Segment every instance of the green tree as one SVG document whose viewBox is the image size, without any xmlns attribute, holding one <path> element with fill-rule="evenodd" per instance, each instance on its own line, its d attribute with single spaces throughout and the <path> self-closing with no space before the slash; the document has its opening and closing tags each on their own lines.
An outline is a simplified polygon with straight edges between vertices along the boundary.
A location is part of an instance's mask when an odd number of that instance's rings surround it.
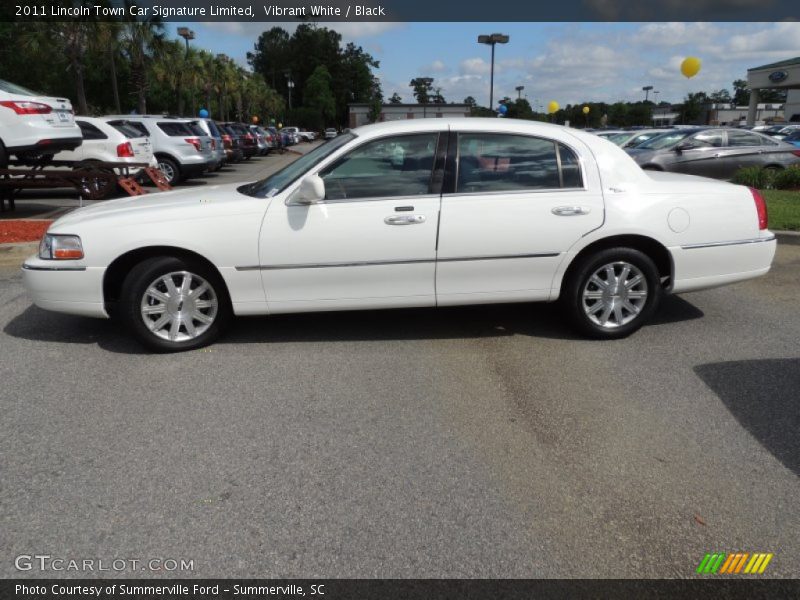
<svg viewBox="0 0 800 600">
<path fill-rule="evenodd" d="M 141 114 L 147 114 L 147 93 L 149 85 L 148 80 L 154 59 L 162 49 L 165 33 L 163 23 L 153 18 L 143 19 L 129 17 L 122 25 L 120 40 L 122 49 L 130 64 L 131 82 L 137 98 L 137 111 Z M 126 6 L 132 4 L 132 0 L 126 0 Z"/>
<path fill-rule="evenodd" d="M 750 91 L 746 80 L 738 79 L 732 83 L 734 91 L 732 102 L 737 106 L 745 106 L 749 104 Z"/>
<path fill-rule="evenodd" d="M 398 104 L 402 103 L 402 99 L 400 95 L 396 92 L 394 92 L 392 96 L 389 99 L 389 103 L 394 104 Z"/>
<path fill-rule="evenodd" d="M 467 105 L 471 108 L 477 106 L 477 102 L 475 98 L 471 96 L 467 96 L 463 101 L 463 103 Z"/>
<path fill-rule="evenodd" d="M 413 94 L 418 104 L 429 104 L 431 101 L 430 93 L 433 82 L 433 78 L 417 77 L 410 81 L 409 86 L 413 88 Z"/>
<path fill-rule="evenodd" d="M 336 113 L 336 106 L 334 97 L 331 87 L 331 74 L 324 65 L 319 65 L 305 83 L 304 106 L 314 110 L 319 116 L 319 123 L 313 128 L 321 129 L 331 122 Z"/>
<path fill-rule="evenodd" d="M 709 99 L 705 92 L 688 93 L 682 105 L 680 113 L 681 124 L 699 124 L 703 115 L 705 107 Z"/>
</svg>

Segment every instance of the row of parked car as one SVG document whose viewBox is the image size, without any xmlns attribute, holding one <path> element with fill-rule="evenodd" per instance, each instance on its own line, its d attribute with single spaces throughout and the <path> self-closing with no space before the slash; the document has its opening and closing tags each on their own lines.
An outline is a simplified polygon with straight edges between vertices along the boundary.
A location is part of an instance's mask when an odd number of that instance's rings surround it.
<svg viewBox="0 0 800 600">
<path fill-rule="evenodd" d="M 80 167 L 99 162 L 126 164 L 146 164 L 159 168 L 172 186 L 188 178 L 200 176 L 205 172 L 219 170 L 225 163 L 236 163 L 305 141 L 314 141 L 316 134 L 294 127 L 277 128 L 237 122 L 222 122 L 207 118 L 183 118 L 167 115 L 110 115 L 98 117 L 75 116 L 69 99 L 40 96 L 22 87 L 0 80 L 0 168 L 4 168 L 12 157 L 25 164 L 33 164 L 51 160 L 55 163 Z M 136 176 L 142 167 L 129 167 L 128 173 Z"/>
<path fill-rule="evenodd" d="M 778 170 L 800 165 L 800 126 L 789 126 L 775 131 L 759 131 L 728 127 L 689 127 L 665 129 L 640 129 L 625 131 L 596 131 L 596 135 L 603 137 L 623 148 L 644 169 L 685 173 L 721 179 L 731 179 L 740 168 L 759 167 L 772 170 Z"/>
</svg>

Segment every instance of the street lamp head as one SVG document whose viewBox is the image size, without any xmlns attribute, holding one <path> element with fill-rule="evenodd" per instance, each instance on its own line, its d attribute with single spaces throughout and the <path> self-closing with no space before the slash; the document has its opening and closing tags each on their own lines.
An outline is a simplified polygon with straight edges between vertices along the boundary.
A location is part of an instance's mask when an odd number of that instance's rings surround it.
<svg viewBox="0 0 800 600">
<path fill-rule="evenodd" d="M 488 44 L 493 45 L 497 43 L 505 44 L 509 42 L 510 36 L 498 33 L 494 33 L 490 35 L 478 35 L 478 42 L 484 44 Z"/>
<path fill-rule="evenodd" d="M 654 89 L 654 86 L 650 85 L 649 86 L 645 86 L 641 89 L 644 91 L 649 91 Z"/>
<path fill-rule="evenodd" d="M 524 90 L 524 86 L 520 85 L 518 86 L 516 86 L 515 89 L 516 91 L 520 91 Z"/>
</svg>

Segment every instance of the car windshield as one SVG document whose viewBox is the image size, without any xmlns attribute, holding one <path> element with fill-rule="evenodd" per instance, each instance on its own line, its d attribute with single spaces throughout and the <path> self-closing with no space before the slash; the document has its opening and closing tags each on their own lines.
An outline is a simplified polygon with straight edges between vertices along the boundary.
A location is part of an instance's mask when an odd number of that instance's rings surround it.
<svg viewBox="0 0 800 600">
<path fill-rule="evenodd" d="M 668 148 L 674 145 L 696 132 L 688 129 L 683 131 L 674 131 L 658 135 L 636 146 L 636 149 L 642 149 L 655 150 Z"/>
<path fill-rule="evenodd" d="M 263 198 L 272 196 L 282 191 L 300 176 L 356 137 L 353 133 L 349 133 L 332 139 L 324 143 L 274 174 L 267 178 L 238 188 L 239 192 L 250 196 Z"/>
<path fill-rule="evenodd" d="M 39 95 L 35 92 L 30 90 L 3 80 L 0 80 L 0 91 L 4 91 L 9 93 L 16 94 L 32 96 Z"/>
</svg>

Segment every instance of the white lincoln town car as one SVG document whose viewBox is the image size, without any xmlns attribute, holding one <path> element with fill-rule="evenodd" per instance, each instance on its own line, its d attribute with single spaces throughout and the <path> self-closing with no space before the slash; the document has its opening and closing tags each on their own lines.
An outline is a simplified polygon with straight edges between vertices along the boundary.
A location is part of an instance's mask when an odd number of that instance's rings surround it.
<svg viewBox="0 0 800 600">
<path fill-rule="evenodd" d="M 592 134 L 558 126 L 517 120 L 472 118 L 453 120 L 431 119 L 375 124 L 340 134 L 263 181 L 185 190 L 117 200 L 74 211 L 52 224 L 35 255 L 23 264 L 24 282 L 36 305 L 49 310 L 120 320 L 146 346 L 157 351 L 190 350 L 213 342 L 233 315 L 539 301 L 559 301 L 569 322 L 586 335 L 602 339 L 623 337 L 640 328 L 655 312 L 662 294 L 684 292 L 738 282 L 768 273 L 776 248 L 775 236 L 767 229 L 766 203 L 756 190 L 700 177 L 643 171 L 621 148 Z"/>
</svg>

